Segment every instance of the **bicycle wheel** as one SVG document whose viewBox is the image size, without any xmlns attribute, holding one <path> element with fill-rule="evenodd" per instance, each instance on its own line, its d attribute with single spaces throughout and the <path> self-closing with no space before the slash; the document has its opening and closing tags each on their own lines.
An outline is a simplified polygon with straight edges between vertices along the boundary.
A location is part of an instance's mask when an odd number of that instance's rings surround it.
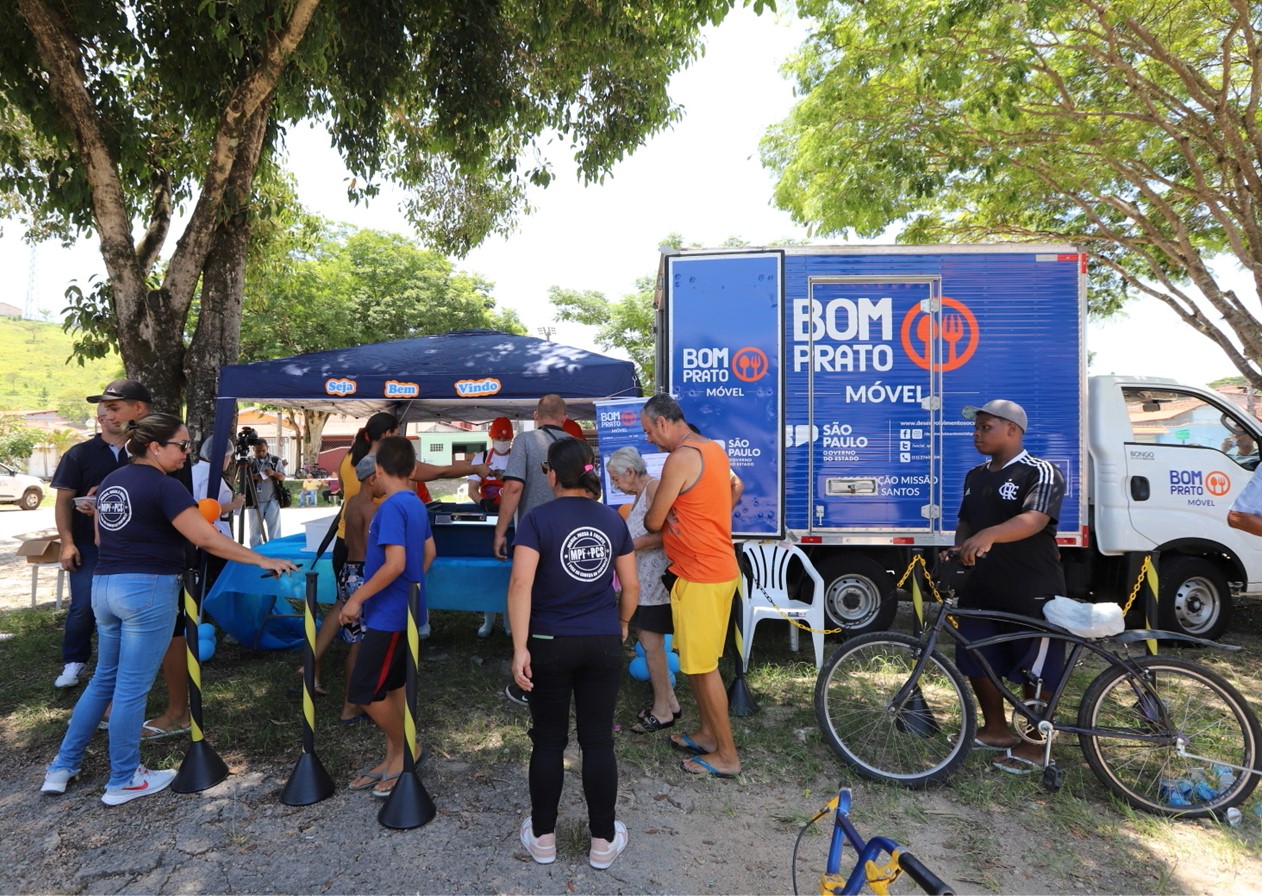
<svg viewBox="0 0 1262 896">
<path fill-rule="evenodd" d="M 832 749 L 863 776 L 922 788 L 951 774 L 971 749 L 976 731 L 976 712 L 962 676 L 952 663 L 934 651 L 903 706 L 895 708 L 891 703 L 910 678 L 923 647 L 917 639 L 896 633 L 877 632 L 846 640 L 821 668 L 815 688 L 815 708 L 819 724 Z"/>
<path fill-rule="evenodd" d="M 1243 802 L 1257 786 L 1257 775 L 1239 769 L 1259 770 L 1259 743 L 1262 739 L 1258 720 L 1241 694 L 1219 674 L 1177 657 L 1143 657 L 1136 662 L 1150 678 L 1160 706 L 1120 667 L 1109 667 L 1090 684 L 1084 694 L 1079 714 L 1079 727 L 1099 730 L 1100 734 L 1080 734 L 1080 745 L 1090 768 L 1109 789 L 1134 808 L 1162 816 L 1208 817 Z M 1137 739 L 1156 736 L 1166 741 Z"/>
</svg>

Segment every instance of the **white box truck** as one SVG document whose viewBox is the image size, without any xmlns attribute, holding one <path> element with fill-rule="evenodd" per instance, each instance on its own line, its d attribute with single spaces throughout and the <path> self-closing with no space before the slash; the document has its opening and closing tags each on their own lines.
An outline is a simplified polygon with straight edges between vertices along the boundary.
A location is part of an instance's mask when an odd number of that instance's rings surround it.
<svg viewBox="0 0 1262 896">
<path fill-rule="evenodd" d="M 1059 465 L 1068 483 L 1057 532 L 1072 597 L 1125 602 L 1135 577 L 1137 555 L 1159 551 L 1161 625 L 1202 637 L 1216 638 L 1228 623 L 1233 591 L 1262 589 L 1262 540 L 1227 527 L 1226 512 L 1258 462 L 1259 420 L 1220 394 L 1156 377 L 1085 377 L 1086 258 L 1070 245 L 986 245 L 982 246 L 857 246 L 678 251 L 664 254 L 659 278 L 657 387 L 677 395 L 689 420 L 725 445 L 746 490 L 733 518 L 736 538 L 788 538 L 804 546 L 827 583 L 829 619 L 855 632 L 887 628 L 896 610 L 895 582 L 915 550 L 951 545 L 965 471 L 980 462 L 962 408 L 999 397 L 1016 400 L 1030 415 L 1026 449 Z"/>
</svg>

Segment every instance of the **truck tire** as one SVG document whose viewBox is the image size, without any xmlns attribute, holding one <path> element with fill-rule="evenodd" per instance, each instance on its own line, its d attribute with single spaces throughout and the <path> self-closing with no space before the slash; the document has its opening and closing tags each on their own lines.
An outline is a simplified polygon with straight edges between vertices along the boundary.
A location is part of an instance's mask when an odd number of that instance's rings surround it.
<svg viewBox="0 0 1262 896">
<path fill-rule="evenodd" d="M 21 509 L 27 511 L 35 510 L 40 506 L 43 496 L 39 489 L 33 487 L 27 489 L 22 496 L 18 503 Z"/>
<path fill-rule="evenodd" d="M 1232 595 L 1222 568 L 1205 558 L 1188 556 L 1174 556 L 1160 561 L 1159 580 L 1159 623 L 1165 629 L 1207 639 L 1217 639 L 1224 633 L 1230 620 L 1232 608 Z"/>
<path fill-rule="evenodd" d="M 897 609 L 894 579 L 883 566 L 867 557 L 847 554 L 827 556 L 816 565 L 825 583 L 825 602 L 826 614 L 832 625 L 844 628 L 848 637 L 887 630 L 894 619 Z"/>
</svg>

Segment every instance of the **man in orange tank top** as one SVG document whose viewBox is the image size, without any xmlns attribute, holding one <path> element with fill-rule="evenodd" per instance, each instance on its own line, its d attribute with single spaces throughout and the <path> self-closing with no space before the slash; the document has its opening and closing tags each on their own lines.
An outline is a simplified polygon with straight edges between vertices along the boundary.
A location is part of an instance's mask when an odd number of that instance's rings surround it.
<svg viewBox="0 0 1262 896">
<path fill-rule="evenodd" d="M 658 490 L 644 520 L 648 531 L 661 531 L 671 571 L 678 577 L 671 590 L 674 642 L 680 653 L 680 671 L 688 675 L 699 710 L 700 726 L 694 734 L 672 736 L 672 744 L 694 756 L 680 763 L 685 772 L 731 778 L 742 769 L 731 731 L 726 692 L 718 670 L 739 573 L 731 540 L 732 478 L 727 456 L 719 444 L 694 434 L 672 395 L 653 395 L 641 413 L 642 427 L 649 442 L 670 453 L 662 470 Z"/>
</svg>

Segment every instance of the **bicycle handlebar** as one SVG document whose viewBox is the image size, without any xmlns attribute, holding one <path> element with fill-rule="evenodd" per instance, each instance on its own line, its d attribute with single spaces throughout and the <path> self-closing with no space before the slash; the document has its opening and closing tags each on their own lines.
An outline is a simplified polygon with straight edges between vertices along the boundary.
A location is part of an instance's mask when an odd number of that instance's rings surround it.
<svg viewBox="0 0 1262 896">
<path fill-rule="evenodd" d="M 905 872 L 917 883 L 924 892 L 936 896 L 954 896 L 954 890 L 931 871 L 918 859 L 909 852 L 900 852 L 898 856 L 898 866 Z"/>
</svg>

